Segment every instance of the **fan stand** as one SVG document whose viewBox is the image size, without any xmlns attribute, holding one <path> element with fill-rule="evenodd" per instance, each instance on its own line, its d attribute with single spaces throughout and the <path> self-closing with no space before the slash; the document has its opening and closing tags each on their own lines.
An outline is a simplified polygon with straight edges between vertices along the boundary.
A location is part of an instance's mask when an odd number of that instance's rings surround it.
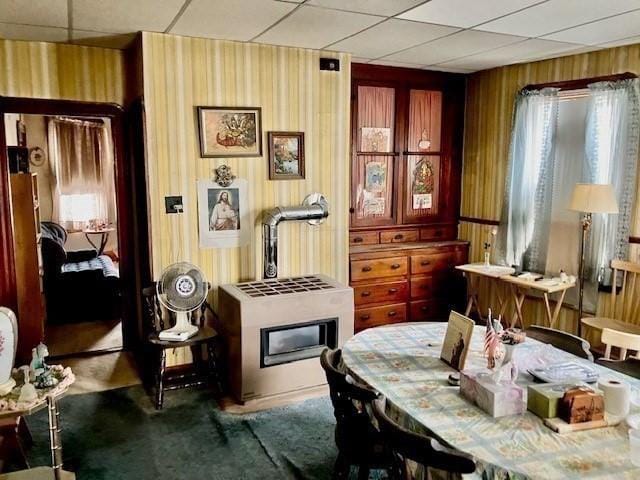
<svg viewBox="0 0 640 480">
<path fill-rule="evenodd" d="M 176 311 L 176 325 L 169 329 L 161 331 L 159 334 L 159 340 L 176 341 L 183 341 L 197 334 L 199 328 L 191 323 L 189 317 L 189 311 Z"/>
</svg>

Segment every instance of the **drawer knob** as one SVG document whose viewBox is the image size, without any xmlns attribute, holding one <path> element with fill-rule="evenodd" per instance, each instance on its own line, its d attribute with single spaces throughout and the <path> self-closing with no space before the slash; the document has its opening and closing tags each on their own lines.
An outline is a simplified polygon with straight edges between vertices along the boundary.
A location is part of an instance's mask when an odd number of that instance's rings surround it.
<svg viewBox="0 0 640 480">
<path fill-rule="evenodd" d="M 426 306 L 422 306 L 421 309 L 421 311 L 426 312 L 428 311 L 428 307 Z"/>
<path fill-rule="evenodd" d="M 370 272 L 372 269 L 372 267 L 370 266 L 364 266 L 362 269 L 363 272 Z"/>
<path fill-rule="evenodd" d="M 388 293 L 392 294 L 397 292 L 398 291 L 397 288 L 390 288 L 389 290 L 388 288 Z"/>
<path fill-rule="evenodd" d="M 352 239 L 353 243 L 359 243 L 363 242 L 363 237 L 355 237 Z"/>
<path fill-rule="evenodd" d="M 422 262 L 421 260 L 421 266 L 427 266 L 431 264 L 431 262 L 427 260 L 423 260 Z"/>
<path fill-rule="evenodd" d="M 424 290 L 428 290 L 430 289 L 430 285 L 426 284 L 422 284 L 421 286 L 420 284 L 420 289 Z"/>
<path fill-rule="evenodd" d="M 400 268 L 400 264 L 396 263 L 395 263 L 391 265 L 391 269 L 398 269 Z"/>
<path fill-rule="evenodd" d="M 443 235 L 443 231 L 441 230 L 437 230 L 434 232 L 434 236 L 437 237 L 441 237 Z"/>
<path fill-rule="evenodd" d="M 390 317 L 396 316 L 397 312 L 395 311 L 391 311 L 386 314 Z"/>
<path fill-rule="evenodd" d="M 370 319 L 370 315 L 368 314 L 364 314 L 366 315 L 361 315 L 360 318 L 362 320 L 366 320 Z"/>
<path fill-rule="evenodd" d="M 394 237 L 395 240 L 400 240 L 404 238 L 403 234 L 396 234 Z"/>
<path fill-rule="evenodd" d="M 371 295 L 371 292 L 369 291 L 363 291 L 361 294 L 362 297 L 367 297 Z"/>
</svg>

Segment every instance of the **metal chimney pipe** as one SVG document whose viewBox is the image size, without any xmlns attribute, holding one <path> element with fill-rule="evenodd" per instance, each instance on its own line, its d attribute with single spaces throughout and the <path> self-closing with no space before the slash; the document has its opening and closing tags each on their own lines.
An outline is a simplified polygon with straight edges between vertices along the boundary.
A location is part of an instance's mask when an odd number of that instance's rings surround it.
<svg viewBox="0 0 640 480">
<path fill-rule="evenodd" d="M 265 279 L 276 278 L 278 273 L 277 266 L 278 224 L 282 221 L 308 221 L 309 224 L 320 225 L 329 214 L 328 203 L 323 195 L 318 193 L 312 193 L 306 197 L 301 206 L 283 207 L 276 207 L 269 211 L 265 212 L 263 219 L 263 238 L 264 266 L 263 270 Z"/>
</svg>

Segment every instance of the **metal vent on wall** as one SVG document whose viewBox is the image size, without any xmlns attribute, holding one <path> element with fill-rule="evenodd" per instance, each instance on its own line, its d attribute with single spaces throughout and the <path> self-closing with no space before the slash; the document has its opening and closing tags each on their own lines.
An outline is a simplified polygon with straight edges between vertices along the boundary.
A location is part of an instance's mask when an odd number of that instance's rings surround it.
<svg viewBox="0 0 640 480">
<path fill-rule="evenodd" d="M 235 286 L 250 297 L 257 297 L 272 296 L 314 291 L 333 289 L 336 288 L 315 276 L 304 276 L 297 277 L 258 281 L 239 284 Z"/>
</svg>

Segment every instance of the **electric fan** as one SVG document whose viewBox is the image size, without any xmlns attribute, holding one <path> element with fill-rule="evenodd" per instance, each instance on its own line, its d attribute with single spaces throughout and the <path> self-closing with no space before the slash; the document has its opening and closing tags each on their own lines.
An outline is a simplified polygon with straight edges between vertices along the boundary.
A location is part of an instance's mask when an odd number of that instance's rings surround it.
<svg viewBox="0 0 640 480">
<path fill-rule="evenodd" d="M 203 274 L 196 266 L 185 262 L 179 262 L 171 265 L 165 269 L 157 283 L 157 296 L 163 306 L 176 314 L 176 325 L 160 332 L 158 337 L 162 340 L 175 341 L 183 341 L 198 333 L 198 327 L 192 324 L 190 320 L 190 313 L 200 307 L 206 298 L 208 287 Z"/>
</svg>

